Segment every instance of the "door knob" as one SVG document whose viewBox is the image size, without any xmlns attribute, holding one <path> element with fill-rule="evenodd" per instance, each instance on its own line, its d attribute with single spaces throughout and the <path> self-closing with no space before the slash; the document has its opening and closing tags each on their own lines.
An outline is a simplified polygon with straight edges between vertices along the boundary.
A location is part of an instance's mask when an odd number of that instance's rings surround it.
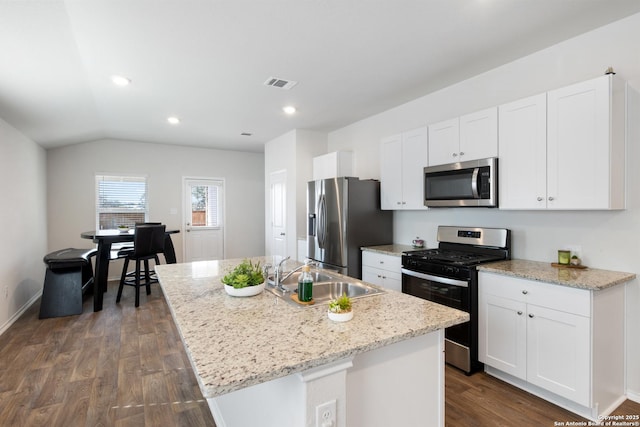
<svg viewBox="0 0 640 427">
<path fill-rule="evenodd" d="M 529 314 L 528 317 L 530 318 L 534 318 L 534 315 L 533 314 Z"/>
<path fill-rule="evenodd" d="M 465 153 L 464 152 L 460 152 L 459 154 L 460 156 L 464 156 Z"/>
<path fill-rule="evenodd" d="M 528 291 L 527 290 L 523 290 L 522 292 L 524 295 L 528 294 Z"/>
<path fill-rule="evenodd" d="M 280 236 L 285 236 L 285 234 L 286 233 L 282 232 L 281 231 Z"/>
<path fill-rule="evenodd" d="M 519 315 L 522 315 L 524 313 L 521 311 L 517 311 L 518 316 Z"/>
<path fill-rule="evenodd" d="M 548 199 L 549 201 L 553 201 L 554 199 L 554 197 L 549 197 Z"/>
<path fill-rule="evenodd" d="M 537 201 L 542 201 L 543 199 L 543 197 L 537 197 Z"/>
<path fill-rule="evenodd" d="M 453 153 L 452 155 L 453 157 L 457 157 L 459 155 L 457 153 Z"/>
</svg>

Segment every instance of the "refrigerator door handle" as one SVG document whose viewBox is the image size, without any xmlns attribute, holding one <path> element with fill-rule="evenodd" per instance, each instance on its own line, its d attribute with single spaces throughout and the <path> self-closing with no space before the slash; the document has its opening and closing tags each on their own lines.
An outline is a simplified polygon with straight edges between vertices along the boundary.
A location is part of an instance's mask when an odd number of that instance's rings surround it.
<svg viewBox="0 0 640 427">
<path fill-rule="evenodd" d="M 308 235 L 311 236 L 316 236 L 316 214 L 314 213 L 310 213 L 308 219 Z"/>
<path fill-rule="evenodd" d="M 318 245 L 320 249 L 324 249 L 326 238 L 326 203 L 325 196 L 321 195 L 318 202 L 318 218 L 317 233 Z"/>
</svg>

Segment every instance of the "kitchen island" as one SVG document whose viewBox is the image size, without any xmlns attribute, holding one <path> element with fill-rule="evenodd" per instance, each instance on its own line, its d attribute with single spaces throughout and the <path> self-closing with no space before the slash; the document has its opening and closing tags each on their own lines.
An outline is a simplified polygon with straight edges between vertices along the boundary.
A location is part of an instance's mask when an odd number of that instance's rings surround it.
<svg viewBox="0 0 640 427">
<path fill-rule="evenodd" d="M 353 300 L 354 319 L 345 323 L 334 323 L 327 318 L 327 304 L 308 307 L 298 307 L 285 302 L 267 291 L 254 297 L 239 298 L 226 295 L 220 279 L 242 259 L 163 265 L 156 268 L 162 288 L 188 354 L 203 395 L 208 401 L 218 427 L 230 427 L 251 425 L 272 426 L 316 426 L 316 417 L 327 413 L 336 419 L 332 426 L 444 425 L 444 328 L 467 321 L 470 317 L 466 313 L 393 291 Z M 272 259 L 259 257 L 250 260 L 264 264 Z M 300 263 L 287 262 L 285 271 L 293 268 Z"/>
</svg>

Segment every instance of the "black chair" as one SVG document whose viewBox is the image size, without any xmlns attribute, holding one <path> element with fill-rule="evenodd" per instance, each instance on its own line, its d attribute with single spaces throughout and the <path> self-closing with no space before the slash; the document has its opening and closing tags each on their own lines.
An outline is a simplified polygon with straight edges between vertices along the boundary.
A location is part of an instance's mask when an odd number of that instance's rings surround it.
<svg viewBox="0 0 640 427">
<path fill-rule="evenodd" d="M 42 259 L 47 266 L 40 305 L 39 319 L 83 314 L 82 302 L 83 294 L 93 282 L 93 270 L 91 258 L 97 254 L 97 249 L 82 249 L 68 248 L 49 253 Z"/>
<path fill-rule="evenodd" d="M 159 262 L 158 253 L 162 253 L 164 249 L 165 234 L 166 226 L 155 224 L 139 224 L 135 225 L 134 244 L 133 250 L 128 253 L 124 259 L 124 263 L 116 301 L 118 304 L 121 298 L 124 285 L 135 286 L 135 307 L 139 307 L 140 286 L 145 284 L 147 296 L 151 293 L 150 285 L 158 280 L 152 279 L 152 273 L 149 268 L 149 260 L 153 260 L 158 264 Z M 128 273 L 129 261 L 135 260 L 136 264 L 135 271 Z M 141 261 L 144 261 L 144 283 L 141 283 Z"/>
</svg>

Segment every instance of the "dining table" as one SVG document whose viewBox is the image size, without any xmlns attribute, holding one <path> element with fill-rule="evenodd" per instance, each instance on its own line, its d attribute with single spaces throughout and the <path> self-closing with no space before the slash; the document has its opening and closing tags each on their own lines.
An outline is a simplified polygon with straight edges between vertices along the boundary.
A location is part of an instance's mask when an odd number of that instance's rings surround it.
<svg viewBox="0 0 640 427">
<path fill-rule="evenodd" d="M 101 311 L 103 306 L 103 294 L 107 289 L 109 263 L 111 259 L 111 248 L 114 243 L 133 242 L 135 234 L 135 229 L 131 229 L 124 231 L 110 229 L 81 232 L 81 238 L 91 240 L 97 244 L 97 250 L 93 286 L 94 312 Z M 175 251 L 171 237 L 171 234 L 175 234 L 181 232 L 178 230 L 165 230 L 164 248 L 163 252 L 167 264 L 172 264 L 176 263 L 176 258 Z"/>
</svg>

